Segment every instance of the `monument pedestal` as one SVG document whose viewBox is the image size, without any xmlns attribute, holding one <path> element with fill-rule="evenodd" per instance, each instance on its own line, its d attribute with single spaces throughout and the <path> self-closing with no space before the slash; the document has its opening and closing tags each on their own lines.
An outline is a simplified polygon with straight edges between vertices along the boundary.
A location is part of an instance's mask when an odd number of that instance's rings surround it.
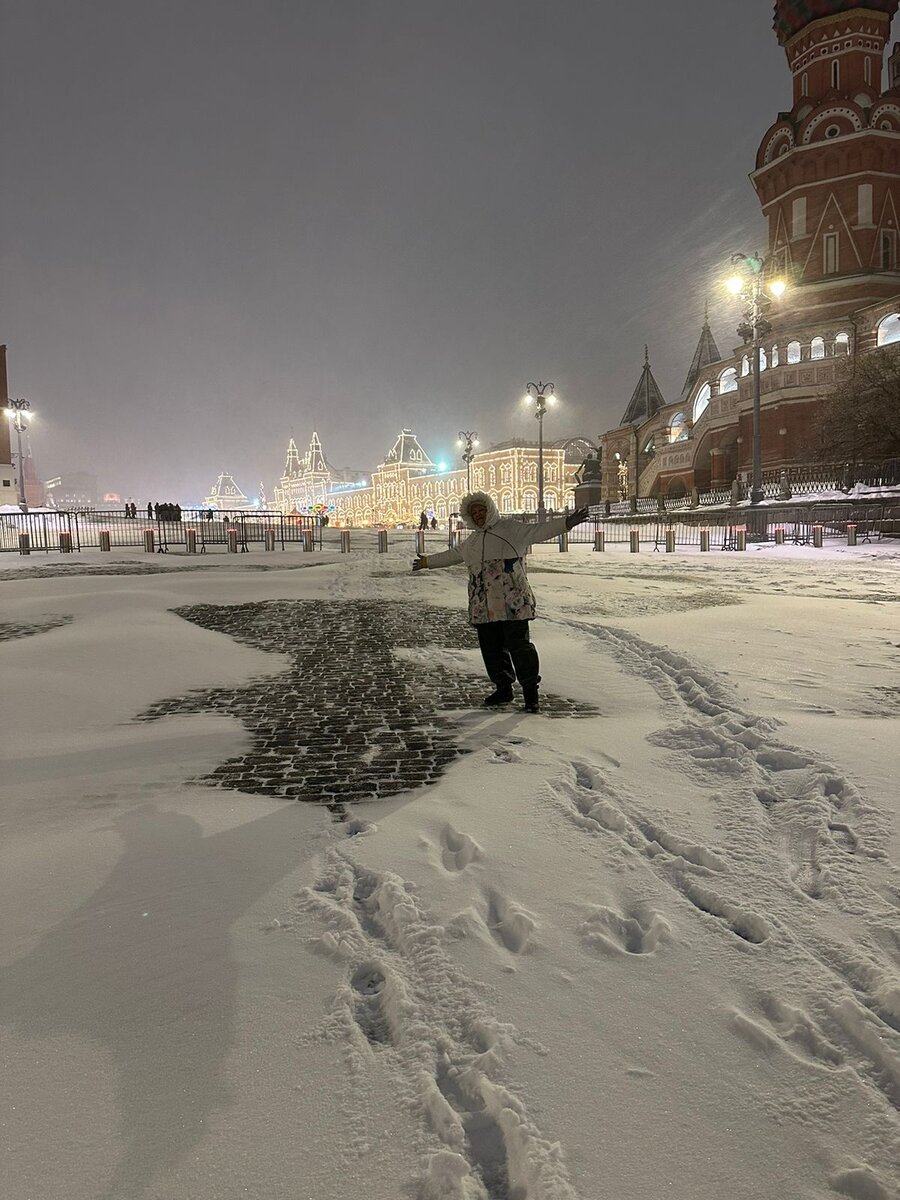
<svg viewBox="0 0 900 1200">
<path fill-rule="evenodd" d="M 577 484 L 574 490 L 574 502 L 576 508 L 599 506 L 603 505 L 602 484 L 599 480 Z"/>
</svg>

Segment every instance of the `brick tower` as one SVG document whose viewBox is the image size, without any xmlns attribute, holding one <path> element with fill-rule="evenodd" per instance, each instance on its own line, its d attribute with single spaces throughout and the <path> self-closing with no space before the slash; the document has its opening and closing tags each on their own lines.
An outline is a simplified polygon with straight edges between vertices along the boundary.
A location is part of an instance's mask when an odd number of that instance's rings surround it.
<svg viewBox="0 0 900 1200">
<path fill-rule="evenodd" d="M 900 222 L 900 86 L 900 54 L 895 50 L 889 62 L 888 88 L 882 90 L 885 47 L 899 0 L 777 0 L 774 27 L 786 55 L 793 77 L 793 107 L 780 115 L 762 138 L 752 179 L 768 224 L 769 251 L 792 284 L 791 310 L 794 321 L 830 319 L 889 297 L 900 291 Z"/>
</svg>

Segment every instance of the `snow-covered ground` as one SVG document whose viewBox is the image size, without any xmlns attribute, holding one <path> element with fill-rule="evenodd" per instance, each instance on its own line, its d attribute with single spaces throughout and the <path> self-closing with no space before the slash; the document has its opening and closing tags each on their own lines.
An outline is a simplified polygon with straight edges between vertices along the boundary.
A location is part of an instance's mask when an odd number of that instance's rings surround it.
<svg viewBox="0 0 900 1200">
<path fill-rule="evenodd" d="M 452 687 L 480 689 L 478 651 L 455 631 L 466 588 L 458 570 L 410 575 L 411 538 L 396 536 L 386 557 L 355 537 L 353 553 L 148 558 L 134 551 L 40 560 L 0 557 L 3 773 L 2 905 L 5 1192 L 11 1200 L 344 1200 L 657 1200 L 887 1200 L 900 1194 L 900 750 L 900 547 L 774 548 L 702 555 L 536 550 L 530 561 L 548 715 L 451 706 Z M 397 760 L 383 799 L 340 810 L 199 780 L 237 759 L 246 780 L 285 780 L 323 729 L 348 751 L 332 774 Z M 268 689 L 280 723 L 271 748 L 228 705 L 264 704 Z M 404 791 L 392 782 L 441 744 L 461 750 L 434 769 L 435 782 Z M 409 625 L 410 606 L 446 612 L 447 630 L 398 636 L 393 611 Z M 283 631 L 287 600 L 336 619 L 308 621 L 301 648 Z M 371 646 L 386 638 L 399 683 L 391 688 L 372 664 Z M 219 630 L 219 606 L 235 606 L 247 636 Z M 365 620 L 366 640 L 339 639 L 354 613 Z"/>
</svg>

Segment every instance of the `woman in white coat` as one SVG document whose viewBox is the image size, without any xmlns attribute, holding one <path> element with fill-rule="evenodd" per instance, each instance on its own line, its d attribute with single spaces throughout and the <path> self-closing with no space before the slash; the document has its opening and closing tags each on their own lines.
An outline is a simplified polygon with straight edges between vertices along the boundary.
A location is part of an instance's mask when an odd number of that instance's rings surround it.
<svg viewBox="0 0 900 1200">
<path fill-rule="evenodd" d="M 535 599 L 525 571 L 524 555 L 533 543 L 552 539 L 589 518 L 586 507 L 540 523 L 527 523 L 501 517 L 492 498 L 485 492 L 476 492 L 463 497 L 459 512 L 465 525 L 474 531 L 461 545 L 440 553 L 416 558 L 412 570 L 433 569 L 465 563 L 469 571 L 469 617 L 476 630 L 486 670 L 496 690 L 483 701 L 490 708 L 513 700 L 513 683 L 517 677 L 522 687 L 526 711 L 539 712 L 539 661 L 537 651 L 530 639 L 529 622 L 535 618 Z"/>
</svg>

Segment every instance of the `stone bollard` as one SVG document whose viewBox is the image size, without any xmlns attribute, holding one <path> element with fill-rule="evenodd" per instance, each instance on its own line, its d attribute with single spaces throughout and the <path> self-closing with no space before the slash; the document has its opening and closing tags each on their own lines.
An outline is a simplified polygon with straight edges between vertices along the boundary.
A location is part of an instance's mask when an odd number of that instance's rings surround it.
<svg viewBox="0 0 900 1200">
<path fill-rule="evenodd" d="M 155 549 L 155 531 L 151 528 L 145 528 L 143 537 L 144 549 L 146 553 L 153 553 Z"/>
<path fill-rule="evenodd" d="M 675 550 L 675 532 L 674 528 L 670 527 L 665 530 L 665 553 L 673 553 Z"/>
<path fill-rule="evenodd" d="M 853 546 L 857 545 L 857 523 L 847 523 L 847 546 Z"/>
<path fill-rule="evenodd" d="M 99 530 L 99 547 L 100 551 L 105 552 L 111 551 L 111 540 L 110 531 L 106 530 Z"/>
<path fill-rule="evenodd" d="M 388 537 L 387 530 L 383 529 L 378 531 L 377 540 L 377 549 L 378 553 L 386 553 L 388 549 Z"/>
<path fill-rule="evenodd" d="M 303 552 L 312 552 L 314 549 L 314 531 L 311 529 L 305 529 L 302 531 L 303 537 Z"/>
<path fill-rule="evenodd" d="M 636 528 L 632 528 L 630 531 L 630 553 L 638 553 L 640 548 L 640 531 Z"/>
<path fill-rule="evenodd" d="M 709 552 L 710 548 L 710 532 L 709 528 L 700 528 L 700 552 Z"/>
<path fill-rule="evenodd" d="M 817 524 L 812 527 L 813 539 L 813 544 L 814 548 L 823 548 L 823 540 L 824 530 L 822 524 Z"/>
<path fill-rule="evenodd" d="M 568 531 L 564 531 L 558 535 L 558 547 L 560 552 L 568 552 L 569 546 L 569 542 Z"/>
<path fill-rule="evenodd" d="M 594 552 L 605 552 L 605 533 L 602 529 L 595 532 L 594 545 Z"/>
<path fill-rule="evenodd" d="M 195 554 L 197 551 L 197 532 L 196 528 L 190 527 L 185 530 L 186 544 L 186 552 L 190 554 Z"/>
<path fill-rule="evenodd" d="M 238 540 L 237 529 L 233 527 L 229 527 L 227 534 L 227 551 L 230 553 L 238 553 Z"/>
<path fill-rule="evenodd" d="M 741 526 L 736 528 L 735 533 L 735 549 L 738 551 L 746 551 L 747 537 L 747 530 L 746 526 Z"/>
<path fill-rule="evenodd" d="M 415 551 L 417 556 L 424 557 L 426 554 L 426 545 L 425 532 L 420 530 L 415 534 Z"/>
<path fill-rule="evenodd" d="M 785 531 L 783 526 L 776 526 L 774 532 L 775 545 L 783 545 L 785 542 Z"/>
<path fill-rule="evenodd" d="M 72 545 L 72 537 L 71 533 L 67 531 L 62 531 L 59 536 L 59 548 L 61 553 L 71 553 L 73 548 Z"/>
<path fill-rule="evenodd" d="M 20 554 L 26 555 L 30 555 L 31 551 L 30 535 L 28 531 L 19 532 L 18 540 L 19 550 Z"/>
<path fill-rule="evenodd" d="M 274 527 L 270 526 L 264 528 L 264 549 L 267 551 L 274 551 L 276 536 Z"/>
<path fill-rule="evenodd" d="M 340 533 L 340 553 L 350 553 L 350 529 L 343 529 Z"/>
</svg>

